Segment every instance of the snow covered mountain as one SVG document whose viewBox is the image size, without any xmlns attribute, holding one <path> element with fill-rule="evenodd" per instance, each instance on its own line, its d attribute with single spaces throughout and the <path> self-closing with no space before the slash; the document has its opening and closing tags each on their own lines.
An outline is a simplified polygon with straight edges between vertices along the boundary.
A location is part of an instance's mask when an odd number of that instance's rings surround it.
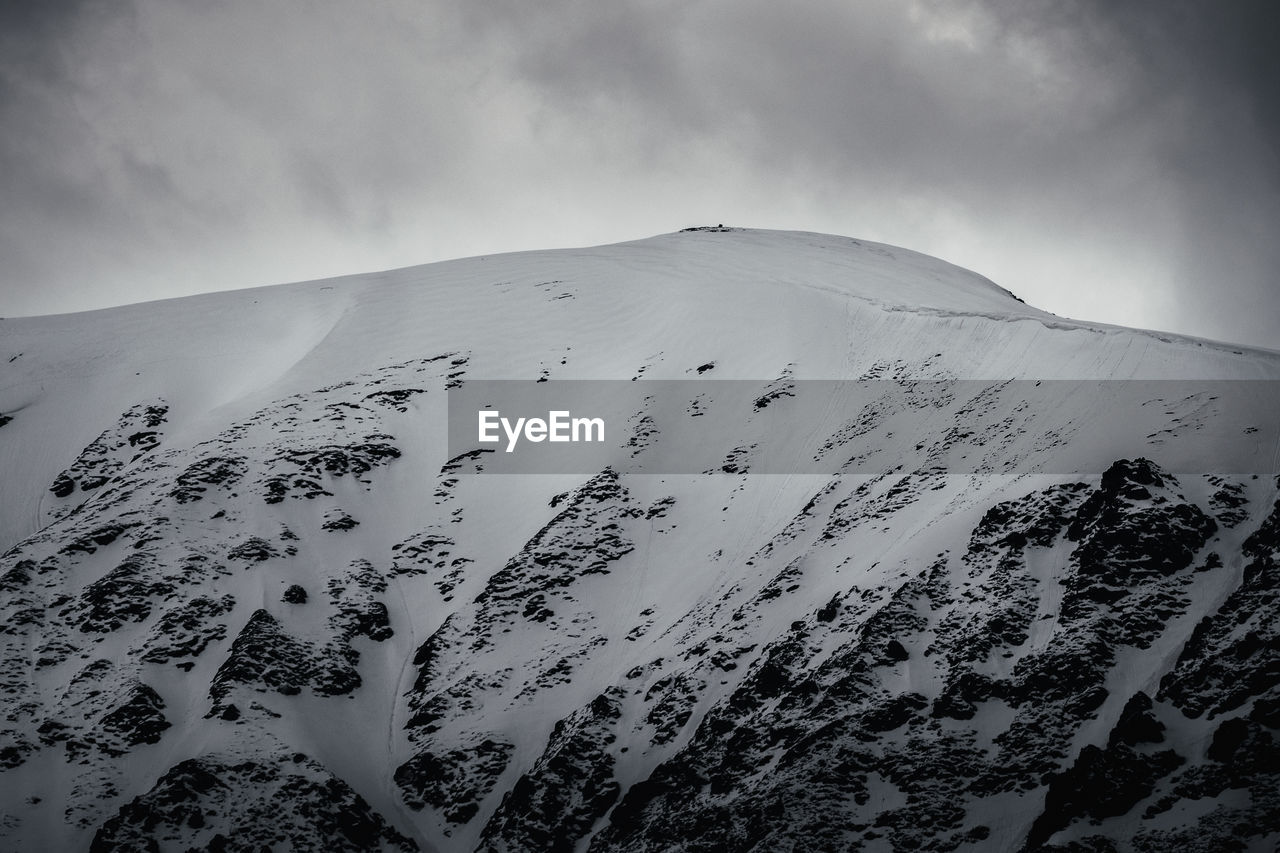
<svg viewBox="0 0 1280 853">
<path fill-rule="evenodd" d="M 1280 839 L 1280 477 L 1264 451 L 1253 473 L 1190 470 L 1171 437 L 1215 420 L 1212 396 L 1152 400 L 1167 425 L 1124 456 L 1097 457 L 1088 475 L 894 468 L 866 473 L 625 475 L 608 466 L 587 476 L 474 474 L 446 448 L 446 393 L 481 379 L 751 380 L 785 414 L 787 383 L 815 379 L 1125 379 L 1280 380 L 1280 353 L 1063 319 L 1029 307 L 982 277 L 907 250 L 819 234 L 707 228 L 606 247 L 475 258 L 362 276 L 201 296 L 73 315 L 0 320 L 0 642 L 0 850 L 55 850 L 1272 850 Z M 937 444 L 974 431 L 1015 434 L 1013 413 L 947 398 Z M 844 419 L 869 435 L 895 413 L 870 408 Z M 1064 413 L 1053 426 L 1067 443 L 1087 418 Z M 629 436 L 660 443 L 637 410 Z M 742 436 L 711 437 L 731 460 Z"/>
</svg>

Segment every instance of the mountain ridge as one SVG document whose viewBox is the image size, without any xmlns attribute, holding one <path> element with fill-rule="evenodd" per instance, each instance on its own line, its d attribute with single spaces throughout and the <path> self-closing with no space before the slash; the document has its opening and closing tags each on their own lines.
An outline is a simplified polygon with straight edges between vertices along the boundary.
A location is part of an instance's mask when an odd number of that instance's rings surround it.
<svg viewBox="0 0 1280 853">
<path fill-rule="evenodd" d="M 488 256 L 343 279 L 216 294 L 74 315 L 3 320 L 0 449 L 4 669 L 0 756 L 5 782 L 0 847 L 257 849 L 262 845 L 402 850 L 1157 849 L 1196 842 L 1262 850 L 1280 837 L 1274 755 L 1280 662 L 1274 650 L 1280 482 L 1262 459 L 1256 476 L 1176 473 L 1178 444 L 1140 435 L 1124 458 L 1099 458 L 1092 476 L 892 469 L 862 476 L 623 475 L 474 476 L 447 455 L 443 432 L 449 389 L 485 378 L 753 380 L 787 412 L 786 382 L 810 379 L 1250 379 L 1280 379 L 1280 354 L 1065 321 L 1026 305 L 982 277 L 905 250 L 825 235 L 715 228 L 590 249 Z M 915 405 L 945 414 L 947 425 L 927 439 L 943 448 L 964 431 L 1011 438 L 1022 421 L 940 387 L 904 403 L 887 397 L 849 414 L 849 426 L 872 438 Z M 1219 412 L 1212 397 L 1159 399 L 1170 429 L 1195 431 Z M 1070 442 L 1084 415 L 1065 409 L 1054 426 Z M 726 459 L 744 447 L 723 435 Z"/>
</svg>

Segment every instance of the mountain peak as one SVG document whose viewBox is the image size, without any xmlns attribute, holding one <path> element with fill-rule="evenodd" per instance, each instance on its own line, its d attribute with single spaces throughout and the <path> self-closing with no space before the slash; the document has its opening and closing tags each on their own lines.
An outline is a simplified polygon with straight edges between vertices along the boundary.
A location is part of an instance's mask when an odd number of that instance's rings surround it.
<svg viewBox="0 0 1280 853">
<path fill-rule="evenodd" d="M 1254 442 L 1272 422 L 1236 429 L 1217 394 L 1159 392 L 1140 402 L 1153 425 L 1120 454 L 1085 439 L 1092 409 L 1063 400 L 1042 419 L 988 389 L 1010 380 L 1277 380 L 1280 355 L 1053 318 L 979 276 L 907 250 L 829 235 L 710 226 L 606 247 L 509 254 L 68 315 L 4 321 L 0 399 L 0 640 L 6 713 L 0 721 L 0 846 L 15 849 L 635 850 L 640 849 L 1033 849 L 1267 846 L 1278 836 L 1276 611 L 1280 481 L 1259 451 L 1254 473 L 1198 470 L 1188 448 L 1223 424 Z M 562 380 L 611 380 L 644 393 L 604 437 L 627 460 L 675 441 L 663 418 L 678 417 L 722 463 L 712 471 L 635 475 L 605 464 L 587 474 L 485 475 L 487 446 L 450 447 L 448 409 L 461 392 L 499 378 L 536 391 Z M 748 474 L 763 430 L 790 429 L 849 464 L 827 473 Z M 1070 446 L 1087 461 L 1080 473 L 937 463 L 958 446 L 991 451 Z M 827 395 L 821 420 L 806 417 L 799 382 L 842 379 L 884 390 L 865 399 Z M 920 464 L 849 467 L 903 440 L 900 424 L 919 427 Z"/>
</svg>

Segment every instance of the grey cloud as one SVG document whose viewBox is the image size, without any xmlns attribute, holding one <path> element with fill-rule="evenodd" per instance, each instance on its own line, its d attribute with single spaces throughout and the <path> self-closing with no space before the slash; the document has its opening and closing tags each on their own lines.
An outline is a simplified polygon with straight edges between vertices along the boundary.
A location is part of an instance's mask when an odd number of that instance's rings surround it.
<svg viewBox="0 0 1280 853">
<path fill-rule="evenodd" d="M 1276 129 L 1280 122 L 1276 61 L 1264 42 L 1277 16 L 1266 3 L 1127 2 L 820 0 L 789 8 L 756 0 L 657 0 L 603 4 L 584 0 L 435 2 L 220 4 L 143 0 L 111 8 L 61 0 L 44 13 L 5 11 L 27 48 L 6 64 L 0 148 L 10 196 L 21 204 L 0 212 L 0 311 L 64 309 L 85 301 L 84 282 L 95 281 L 117 301 L 392 266 L 469 253 L 629 238 L 701 221 L 833 231 L 901 243 L 975 268 L 1052 311 L 1280 346 L 1279 251 L 1267 232 L 1277 218 Z"/>
<path fill-rule="evenodd" d="M 3 0 L 0 4 L 0 58 L 0 96 L 7 95 L 25 80 L 32 79 L 52 80 L 64 76 L 65 62 L 61 52 L 69 31 L 75 28 L 83 15 L 92 12 L 92 4 L 85 0 L 51 0 L 47 2 L 33 3 L 20 0 Z"/>
<path fill-rule="evenodd" d="M 515 77 L 534 84 L 555 113 L 582 111 L 599 125 L 624 125 L 637 134 L 636 148 L 678 150 L 690 136 L 704 137 L 730 157 L 742 157 L 765 182 L 788 183 L 840 207 L 851 230 L 911 218 L 913 210 L 934 209 L 997 241 L 1033 243 L 1044 267 L 1043 284 L 1027 286 L 1027 296 L 1052 309 L 1122 322 L 1138 322 L 1280 347 L 1279 251 L 1256 232 L 1279 220 L 1274 159 L 1280 103 L 1276 55 L 1268 43 L 1280 13 L 1272 4 L 1093 2 L 821 3 L 789 8 L 765 2 L 611 5 L 568 1 L 535 7 L 499 2 L 468 3 L 466 21 L 472 32 L 502 43 Z M 910 226 L 889 225 L 878 236 L 912 244 Z M 1112 281 L 1104 281 L 1106 258 L 1076 263 L 1092 253 L 1113 253 Z M 1108 300 L 1132 303 L 1132 312 L 1108 318 Z"/>
<path fill-rule="evenodd" d="M 0 61 L 8 85 L 0 105 L 0 183 L 6 203 L 0 214 L 0 293 L 4 312 L 67 310 L 218 287 L 245 286 L 334 270 L 323 250 L 343 239 L 358 243 L 388 226 L 392 208 L 436 182 L 462 149 L 418 59 L 412 52 L 380 50 L 397 35 L 366 16 L 349 21 L 338 4 L 311 4 L 315 17 L 300 16 L 301 7 L 139 2 L 135 7 L 64 3 L 40 14 L 8 14 L 5 40 L 24 47 Z"/>
<path fill-rule="evenodd" d="M 1280 349 L 1280 245 L 1268 235 L 1280 220 L 1280 54 L 1275 49 L 1275 33 L 1280 30 L 1280 6 L 1261 0 L 1215 3 L 1180 0 L 1164 3 L 1098 0 L 1075 4 L 986 0 L 1008 28 L 1072 46 L 1077 64 L 1110 65 L 1124 83 L 1125 96 L 1114 122 L 1122 128 L 1146 123 L 1153 129 L 1147 155 L 1165 175 L 1183 225 L 1179 238 L 1156 248 L 1173 259 L 1172 288 L 1161 296 L 1176 303 L 1169 316 L 1204 335 L 1255 342 Z"/>
</svg>

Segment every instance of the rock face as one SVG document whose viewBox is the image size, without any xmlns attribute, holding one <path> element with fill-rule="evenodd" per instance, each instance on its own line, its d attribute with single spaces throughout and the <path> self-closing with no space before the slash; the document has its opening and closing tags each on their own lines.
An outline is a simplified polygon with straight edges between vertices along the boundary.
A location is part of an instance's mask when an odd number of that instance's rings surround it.
<svg viewBox="0 0 1280 853">
<path fill-rule="evenodd" d="M 17 414 L 0 432 L 0 549 L 0 849 L 133 850 L 643 851 L 876 850 L 1066 851 L 1273 850 L 1280 836 L 1280 481 L 1260 457 L 1258 474 L 1195 470 L 1177 440 L 1214 415 L 1212 398 L 1169 395 L 1149 401 L 1168 425 L 1070 475 L 1035 469 L 949 471 L 934 463 L 962 436 L 1070 444 L 1089 415 L 1065 403 L 1047 431 L 1024 437 L 1024 413 L 996 411 L 990 397 L 928 391 L 914 383 L 933 377 L 1209 376 L 1280 379 L 1277 356 L 1074 323 L 1034 311 L 983 279 L 905 251 L 838 238 L 711 228 L 600 250 L 489 258 L 317 285 L 291 286 L 59 319 L 76 333 L 47 336 L 39 318 L 4 322 L 20 360 L 9 362 L 0 410 Z M 616 465 L 567 476 L 484 476 L 485 453 L 447 446 L 447 392 L 475 377 L 693 379 L 709 389 L 678 409 L 691 419 L 716 409 L 713 378 L 749 378 L 740 434 L 707 436 L 715 472 L 628 476 Z M 815 443 L 827 455 L 855 440 L 872 459 L 895 418 L 925 411 L 943 425 L 920 446 L 922 463 L 859 474 L 758 476 L 758 423 L 804 428 L 797 383 L 829 377 L 875 380 L 913 391 L 899 412 L 873 400 Z M 645 407 L 614 434 L 620 461 L 662 446 L 658 412 Z"/>
<path fill-rule="evenodd" d="M 165 773 L 150 790 L 127 803 L 97 830 L 88 849 L 96 851 L 132 851 L 177 844 L 214 851 L 271 849 L 273 845 L 294 845 L 303 839 L 325 839 L 325 849 L 340 851 L 412 851 L 417 845 L 387 825 L 350 787 L 300 752 L 287 756 L 264 756 L 263 760 L 229 763 L 214 756 L 185 760 Z"/>
</svg>

